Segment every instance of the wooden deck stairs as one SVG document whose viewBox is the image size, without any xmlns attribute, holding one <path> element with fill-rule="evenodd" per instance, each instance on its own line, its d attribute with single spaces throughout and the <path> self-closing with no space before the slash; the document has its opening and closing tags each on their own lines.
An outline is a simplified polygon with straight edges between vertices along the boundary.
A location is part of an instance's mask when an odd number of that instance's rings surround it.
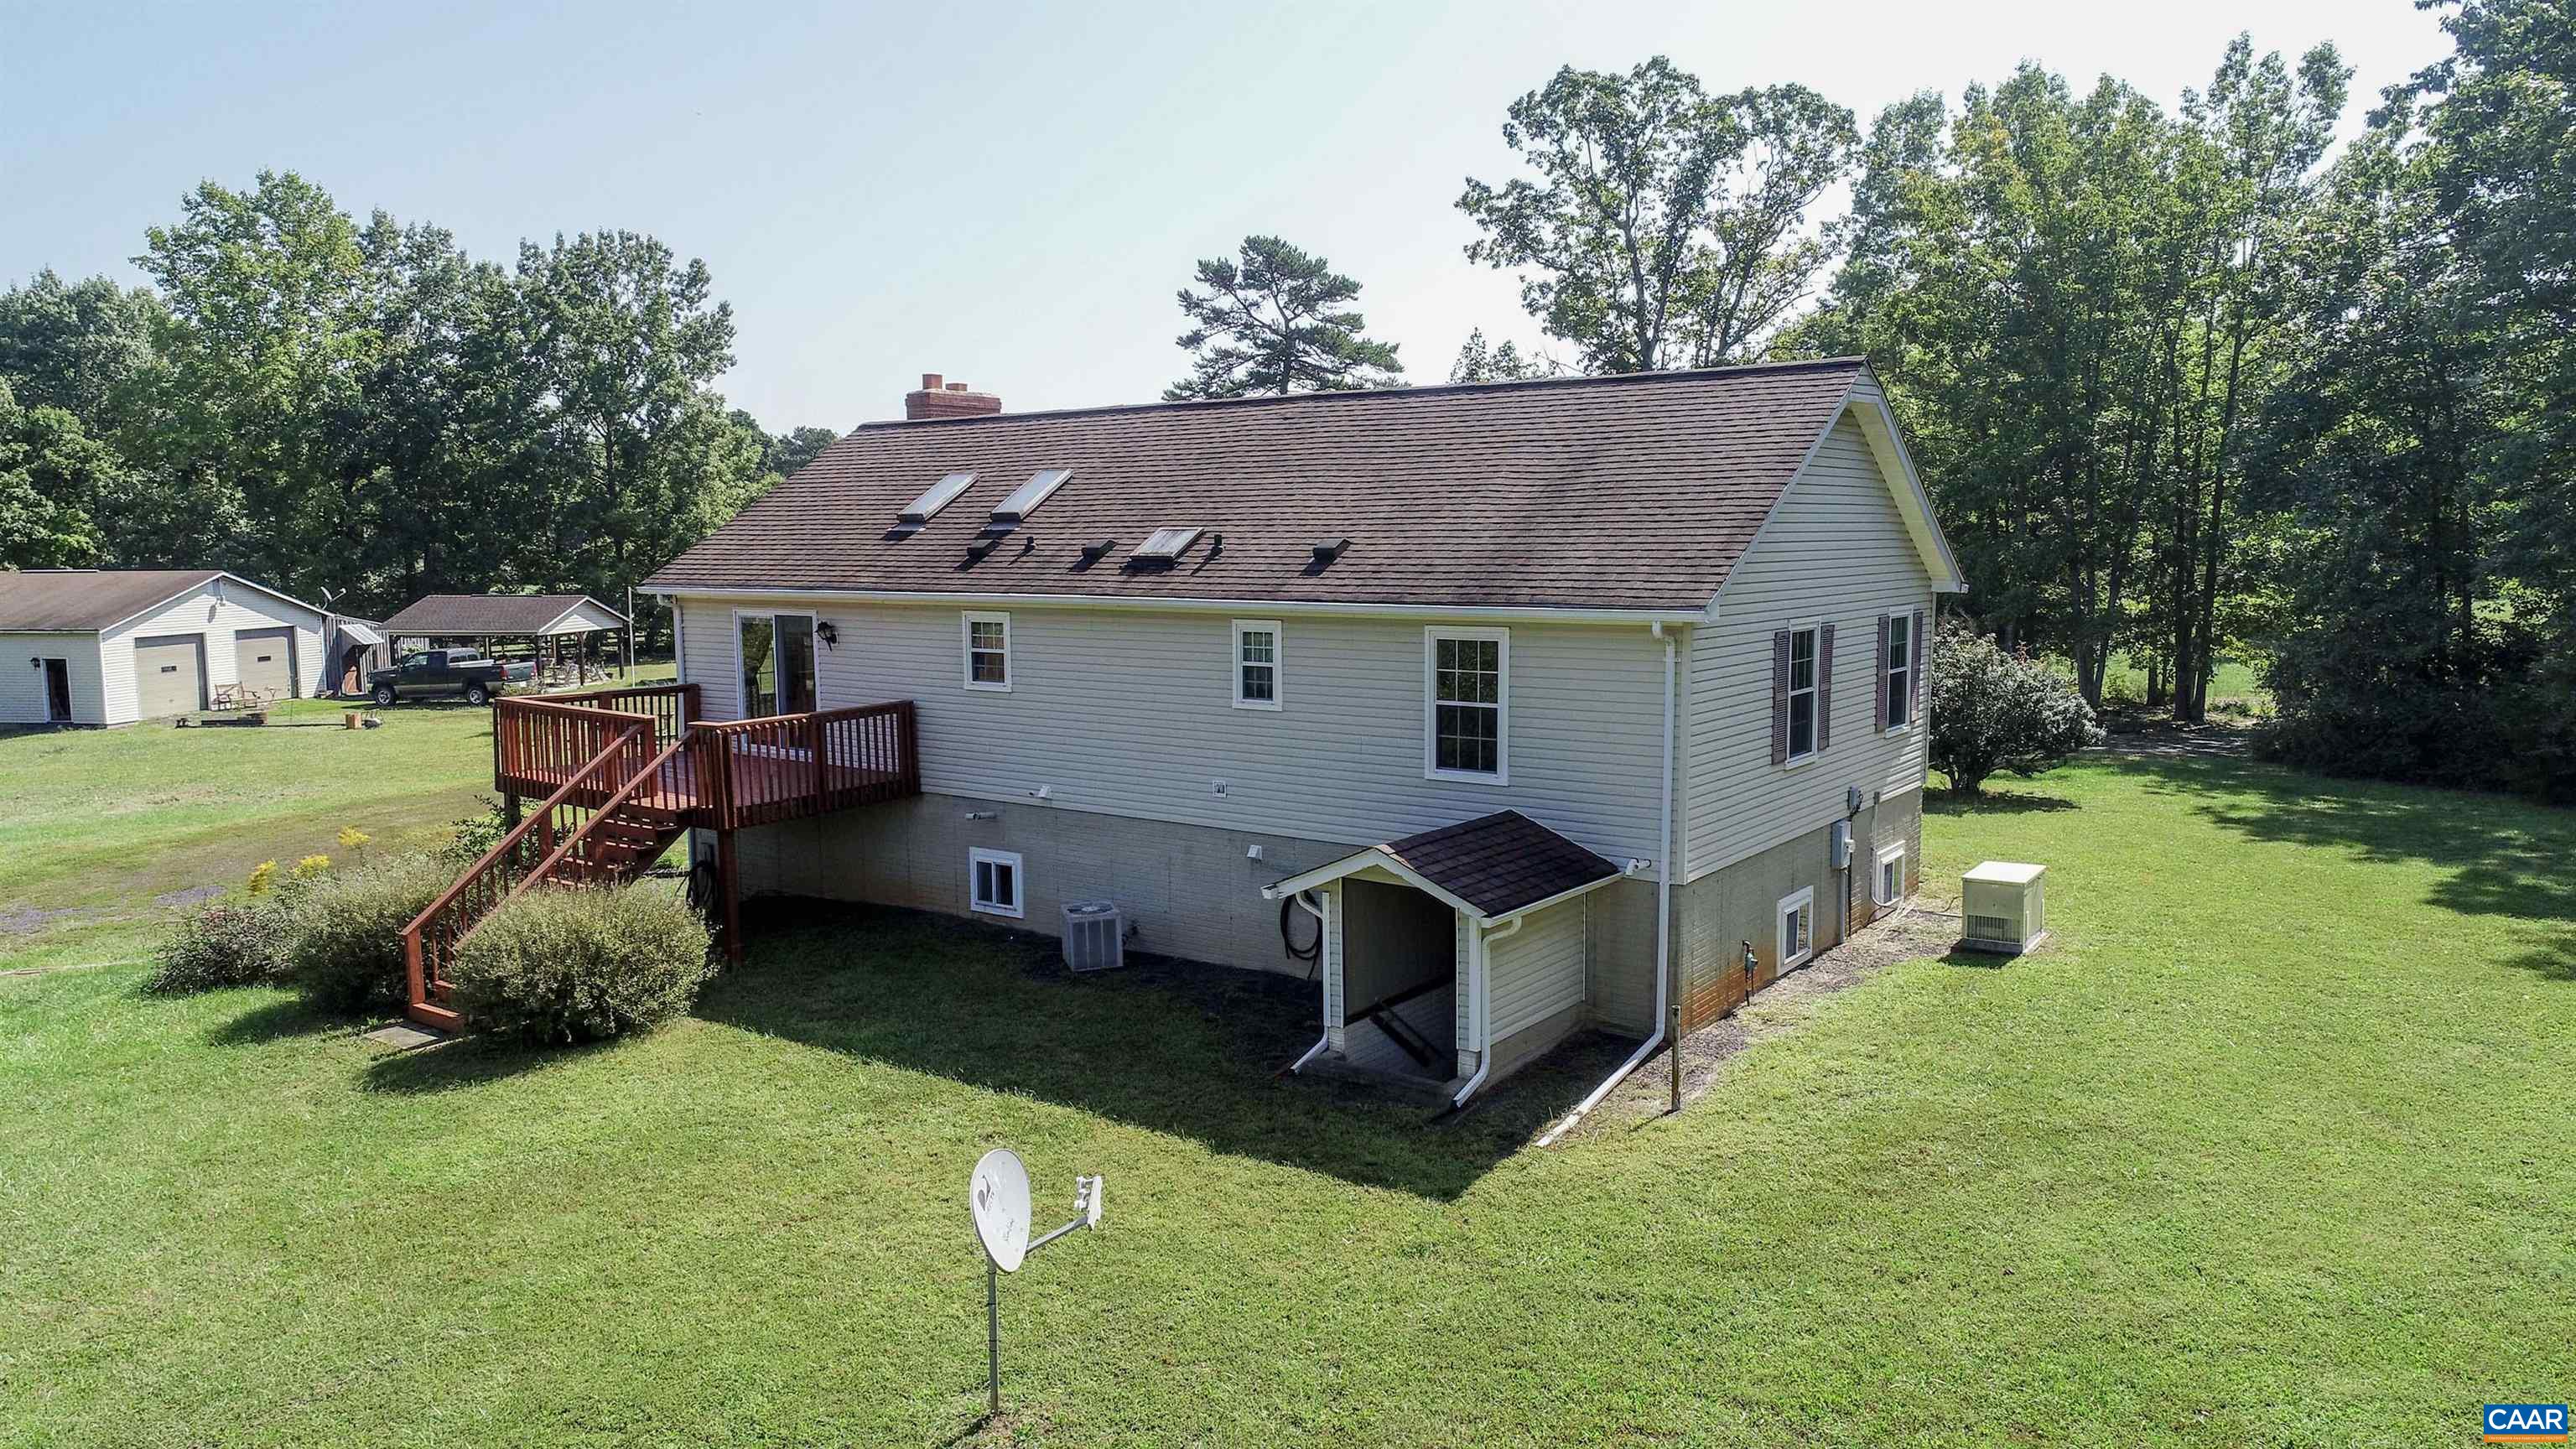
<svg viewBox="0 0 2576 1449">
<path fill-rule="evenodd" d="M 404 938 L 410 1019 L 451 1032 L 463 1026 L 445 973 L 464 939 L 502 904 L 532 888 L 612 886 L 641 876 L 690 830 L 714 834 L 726 951 L 739 960 L 741 945 L 735 835 L 741 829 L 903 798 L 920 792 L 915 714 L 911 701 L 718 723 L 698 720 L 698 686 L 679 684 L 536 698 L 506 697 L 493 700 L 494 781 L 514 822 L 503 838 L 406 927 Z"/>
</svg>

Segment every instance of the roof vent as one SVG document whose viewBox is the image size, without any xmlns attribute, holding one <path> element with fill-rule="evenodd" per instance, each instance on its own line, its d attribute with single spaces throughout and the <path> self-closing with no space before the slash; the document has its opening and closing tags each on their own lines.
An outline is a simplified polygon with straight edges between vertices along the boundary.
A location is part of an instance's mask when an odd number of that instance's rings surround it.
<svg viewBox="0 0 2576 1449">
<path fill-rule="evenodd" d="M 1132 560 L 1139 563 L 1168 564 L 1174 561 L 1195 542 L 1204 530 L 1194 527 L 1167 527 L 1155 530 L 1133 553 Z"/>
<path fill-rule="evenodd" d="M 975 481 L 977 475 L 972 472 L 955 472 L 947 475 L 909 503 L 900 511 L 896 525 L 888 535 L 893 538 L 903 538 L 919 531 L 932 517 L 956 498 Z"/>
<path fill-rule="evenodd" d="M 1006 497 L 992 511 L 986 532 L 1004 534 L 1016 529 L 1039 505 L 1071 477 L 1071 469 L 1042 469 Z"/>
<path fill-rule="evenodd" d="M 1333 562 L 1348 548 L 1350 540 L 1346 537 L 1315 542 L 1312 546 L 1312 557 L 1315 564 L 1319 566 Z"/>
</svg>

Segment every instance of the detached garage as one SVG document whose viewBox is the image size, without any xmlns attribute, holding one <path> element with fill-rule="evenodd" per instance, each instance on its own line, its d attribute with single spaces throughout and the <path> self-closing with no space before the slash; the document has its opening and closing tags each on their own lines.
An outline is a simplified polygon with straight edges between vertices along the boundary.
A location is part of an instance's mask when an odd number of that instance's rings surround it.
<svg viewBox="0 0 2576 1449">
<path fill-rule="evenodd" d="M 323 644 L 328 617 L 310 605 L 221 570 L 61 570 L 0 571 L 0 725 L 115 725 L 203 710 L 228 689 L 253 689 L 273 698 L 311 697 L 325 691 L 328 667 Z"/>
</svg>

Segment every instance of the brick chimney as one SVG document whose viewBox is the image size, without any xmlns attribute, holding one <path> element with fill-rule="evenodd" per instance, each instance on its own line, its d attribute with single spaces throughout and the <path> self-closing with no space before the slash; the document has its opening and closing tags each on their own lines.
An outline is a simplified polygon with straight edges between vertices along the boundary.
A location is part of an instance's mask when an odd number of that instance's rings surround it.
<svg viewBox="0 0 2576 1449">
<path fill-rule="evenodd" d="M 904 396 L 906 420 L 940 419 L 992 415 L 1001 413 L 1001 403 L 997 395 L 971 390 L 966 383 L 945 381 L 941 374 L 922 374 L 921 388 Z"/>
</svg>

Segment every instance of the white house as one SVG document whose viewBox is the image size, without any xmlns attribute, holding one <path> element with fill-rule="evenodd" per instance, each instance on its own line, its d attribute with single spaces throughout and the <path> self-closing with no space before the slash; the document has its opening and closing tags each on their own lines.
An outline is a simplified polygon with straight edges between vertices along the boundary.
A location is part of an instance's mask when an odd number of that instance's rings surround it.
<svg viewBox="0 0 2576 1449">
<path fill-rule="evenodd" d="M 749 888 L 900 904 L 1057 932 L 1063 902 L 1103 897 L 1118 903 L 1144 951 L 1316 977 L 1321 1027 L 1308 1059 L 1440 1082 L 1458 1101 L 1586 1025 L 1660 1041 L 1675 1002 L 1688 1030 L 1832 945 L 1915 883 L 1925 758 L 1921 662 L 1936 594 L 1963 586 L 1878 385 L 1858 359 L 1715 370 L 1006 415 L 996 400 L 927 379 L 901 422 L 862 426 L 650 581 L 675 606 L 682 668 L 709 720 L 912 701 L 921 794 L 893 803 L 742 831 L 739 870 Z"/>
<path fill-rule="evenodd" d="M 126 570 L 42 569 L 0 572 L 0 725 L 114 725 L 208 708 L 219 692 L 241 685 L 280 698 L 317 696 L 328 686 L 324 639 L 330 617 L 317 608 L 222 570 Z"/>
</svg>

